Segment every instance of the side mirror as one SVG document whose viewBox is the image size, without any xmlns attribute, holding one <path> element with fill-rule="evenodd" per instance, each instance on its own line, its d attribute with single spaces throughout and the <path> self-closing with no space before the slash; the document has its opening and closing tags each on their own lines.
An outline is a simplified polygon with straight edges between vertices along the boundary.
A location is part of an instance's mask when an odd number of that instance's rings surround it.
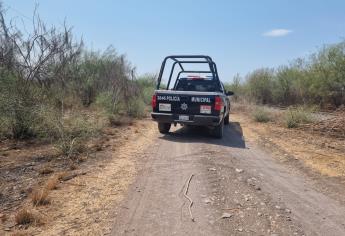
<svg viewBox="0 0 345 236">
<path fill-rule="evenodd" d="M 225 93 L 227 96 L 231 96 L 234 95 L 234 92 L 230 91 L 226 91 Z"/>
</svg>

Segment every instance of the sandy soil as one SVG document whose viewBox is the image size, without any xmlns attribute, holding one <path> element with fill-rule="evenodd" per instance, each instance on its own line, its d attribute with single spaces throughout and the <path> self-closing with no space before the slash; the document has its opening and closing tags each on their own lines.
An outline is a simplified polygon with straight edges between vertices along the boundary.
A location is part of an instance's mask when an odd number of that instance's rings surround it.
<svg viewBox="0 0 345 236">
<path fill-rule="evenodd" d="M 345 164 L 344 141 L 295 129 L 287 129 L 273 123 L 256 123 L 244 112 L 231 114 L 231 124 L 225 128 L 225 137 L 221 140 L 211 138 L 207 129 L 174 127 L 169 135 L 162 135 L 157 132 L 155 123 L 149 120 L 139 121 L 128 127 L 108 128 L 101 138 L 89 141 L 92 152 L 79 157 L 77 169 L 71 170 L 71 163 L 59 158 L 50 145 L 31 143 L 4 143 L 0 144 L 1 222 L 0 235 L 10 235 L 16 231 L 30 235 L 345 235 L 345 202 L 343 198 L 345 191 Z M 83 174 L 59 183 L 58 189 L 49 192 L 50 205 L 33 207 L 28 197 L 30 190 L 38 186 L 42 186 L 50 176 L 67 169 L 68 175 Z M 14 224 L 14 213 L 26 206 L 42 217 L 43 224 L 26 227 Z M 188 193 L 194 203 L 191 209 L 195 221 L 191 220 L 188 208 L 189 203 L 184 194 L 187 179 L 193 174 Z M 54 173 L 40 174 L 40 170 L 48 165 Z"/>
<path fill-rule="evenodd" d="M 279 124 L 273 123 L 262 123 L 254 122 L 249 114 L 242 112 L 236 112 L 232 115 L 233 119 L 240 120 L 241 124 L 246 140 L 257 143 L 263 149 L 270 152 L 274 158 L 294 171 L 304 176 L 313 182 L 315 188 L 342 203 L 345 204 L 345 200 L 343 197 L 345 193 L 345 140 L 334 138 L 305 130 L 297 129 L 290 129 L 283 127 Z"/>
<path fill-rule="evenodd" d="M 50 145 L 37 145 L 33 147 L 27 144 L 21 146 L 17 143 L 15 149 L 7 148 L 9 144 L 3 144 L 3 154 L 6 154 L 1 159 L 1 190 L 2 195 L 1 214 L 4 219 L 0 229 L 0 234 L 10 235 L 14 232 L 26 233 L 30 235 L 101 235 L 110 231 L 109 226 L 114 217 L 113 209 L 123 198 L 124 194 L 136 173 L 136 158 L 152 141 L 151 137 L 156 131 L 152 128 L 153 124 L 146 120 L 135 122 L 132 126 L 117 128 L 108 128 L 100 139 L 90 141 L 91 145 L 95 146 L 96 151 L 78 157 L 83 161 L 77 165 L 77 169 L 69 172 L 68 174 L 81 173 L 85 174 L 64 182 L 59 183 L 57 190 L 52 190 L 49 194 L 50 204 L 42 206 L 33 207 L 29 199 L 27 190 L 38 186 L 42 186 L 49 177 L 60 171 L 69 170 L 69 162 L 56 159 Z M 35 213 L 39 215 L 43 224 L 27 227 L 15 225 L 14 220 L 15 213 L 22 208 L 32 209 Z M 48 164 L 53 169 L 53 173 L 41 176 L 38 171 Z M 38 155 L 40 161 L 36 160 Z"/>
<path fill-rule="evenodd" d="M 169 135 L 159 135 L 155 145 L 151 147 L 151 157 L 143 162 L 139 173 L 126 198 L 116 210 L 117 214 L 111 235 L 344 235 L 345 205 L 339 197 L 344 195 L 344 185 L 342 177 L 329 177 L 314 166 L 309 166 L 306 157 L 294 152 L 293 146 L 301 150 L 303 146 L 308 150 L 313 150 L 313 145 L 307 146 L 304 141 L 298 144 L 292 142 L 299 136 L 293 130 L 281 143 L 279 137 L 271 136 L 278 128 L 273 124 L 258 124 L 253 122 L 244 114 L 235 114 L 231 116 L 232 122 L 225 129 L 225 137 L 220 141 L 209 136 L 207 130 L 200 128 L 191 129 L 177 127 Z M 195 221 L 191 220 L 188 209 L 188 202 L 182 194 L 186 181 L 191 174 L 195 174 L 188 193 L 194 202 L 192 210 Z M 281 135 L 290 131 L 281 131 Z M 302 140 L 309 135 L 305 134 Z M 313 162 L 318 163 L 310 157 Z"/>
<path fill-rule="evenodd" d="M 345 176 L 345 140 L 335 139 L 337 138 L 328 137 L 298 129 L 290 129 L 282 127 L 280 125 L 272 123 L 260 123 L 252 121 L 252 118 L 244 113 L 234 113 L 232 119 L 241 120 L 241 124 L 245 134 L 248 139 L 256 141 L 268 147 L 274 145 L 278 147 L 287 154 L 292 155 L 302 161 L 308 167 L 321 174 L 332 177 L 336 177 Z M 280 159 L 284 160 L 284 156 Z"/>
</svg>

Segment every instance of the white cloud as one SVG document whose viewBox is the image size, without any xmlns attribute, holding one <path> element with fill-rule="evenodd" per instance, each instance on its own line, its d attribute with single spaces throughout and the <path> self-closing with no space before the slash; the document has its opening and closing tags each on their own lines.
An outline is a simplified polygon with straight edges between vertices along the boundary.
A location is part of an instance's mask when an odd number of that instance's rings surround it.
<svg viewBox="0 0 345 236">
<path fill-rule="evenodd" d="M 292 30 L 284 29 L 274 29 L 269 31 L 268 31 L 264 33 L 263 32 L 263 36 L 268 37 L 282 37 L 287 35 L 293 32 Z"/>
</svg>

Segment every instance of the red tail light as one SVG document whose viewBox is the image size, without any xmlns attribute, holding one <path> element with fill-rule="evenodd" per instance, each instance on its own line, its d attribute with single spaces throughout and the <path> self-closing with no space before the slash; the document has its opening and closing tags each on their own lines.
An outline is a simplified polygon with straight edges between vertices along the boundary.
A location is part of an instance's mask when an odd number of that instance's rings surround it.
<svg viewBox="0 0 345 236">
<path fill-rule="evenodd" d="M 216 95 L 215 100 L 214 109 L 217 111 L 221 111 L 224 105 L 221 97 L 217 96 Z"/>
<path fill-rule="evenodd" d="M 157 101 L 157 96 L 155 95 L 152 96 L 152 101 L 151 102 L 153 110 L 155 107 L 156 109 Z"/>
</svg>

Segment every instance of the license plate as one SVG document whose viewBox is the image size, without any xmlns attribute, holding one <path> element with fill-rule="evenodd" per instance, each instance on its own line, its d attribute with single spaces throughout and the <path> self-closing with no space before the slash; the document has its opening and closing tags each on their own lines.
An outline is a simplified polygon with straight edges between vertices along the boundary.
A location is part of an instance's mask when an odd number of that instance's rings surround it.
<svg viewBox="0 0 345 236">
<path fill-rule="evenodd" d="M 200 108 L 200 113 L 203 114 L 211 114 L 211 106 L 209 105 L 201 105 Z"/>
<path fill-rule="evenodd" d="M 189 116 L 185 115 L 179 115 L 179 120 L 182 121 L 189 121 Z"/>
<path fill-rule="evenodd" d="M 171 104 L 161 103 L 159 103 L 159 111 L 171 111 Z"/>
</svg>

